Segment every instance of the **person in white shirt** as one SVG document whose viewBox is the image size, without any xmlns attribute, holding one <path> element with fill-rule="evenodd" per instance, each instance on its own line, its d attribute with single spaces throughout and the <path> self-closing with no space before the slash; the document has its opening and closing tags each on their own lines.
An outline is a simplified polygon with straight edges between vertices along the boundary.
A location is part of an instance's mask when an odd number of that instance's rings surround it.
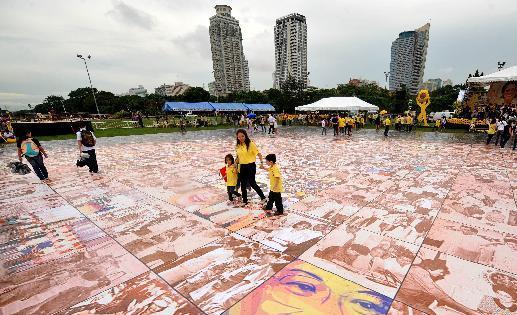
<svg viewBox="0 0 517 315">
<path fill-rule="evenodd" d="M 504 129 L 507 124 L 505 120 L 503 119 L 498 119 L 496 123 L 497 131 L 496 133 L 495 144 L 497 146 L 500 139 L 502 140 L 501 137 L 503 133 Z"/>
<path fill-rule="evenodd" d="M 322 133 L 320 134 L 325 135 L 327 134 L 327 123 L 325 119 L 322 119 L 321 121 Z"/>
<path fill-rule="evenodd" d="M 269 129 L 268 134 L 275 133 L 275 127 L 276 119 L 270 114 L 269 113 L 268 121 L 269 125 Z"/>
<path fill-rule="evenodd" d="M 76 134 L 77 143 L 79 151 L 79 159 L 76 165 L 80 167 L 87 165 L 90 173 L 98 173 L 98 165 L 96 157 L 95 147 L 96 143 L 96 138 L 93 132 L 87 130 L 85 121 L 80 123 L 80 130 Z M 88 155 L 88 158 L 83 160 L 81 157 L 83 153 Z"/>
</svg>

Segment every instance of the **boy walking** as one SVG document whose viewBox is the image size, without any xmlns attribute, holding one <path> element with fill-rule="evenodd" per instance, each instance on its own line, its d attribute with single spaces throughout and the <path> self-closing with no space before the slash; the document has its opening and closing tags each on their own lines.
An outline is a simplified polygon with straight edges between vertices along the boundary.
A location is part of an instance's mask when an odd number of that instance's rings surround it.
<svg viewBox="0 0 517 315">
<path fill-rule="evenodd" d="M 94 134 L 86 129 L 86 123 L 82 122 L 80 126 L 80 130 L 76 133 L 76 137 L 79 151 L 79 157 L 83 153 L 89 154 L 87 160 L 86 158 L 85 164 L 81 164 L 79 159 L 76 166 L 81 166 L 87 165 L 90 173 L 98 173 L 98 166 L 96 158 L 95 148 L 96 142 L 96 138 Z"/>
<path fill-rule="evenodd" d="M 267 169 L 270 181 L 270 191 L 268 201 L 264 209 L 267 211 L 271 211 L 273 207 L 273 203 L 275 204 L 276 210 L 273 215 L 283 215 L 283 208 L 281 192 L 283 192 L 283 188 L 281 176 L 279 168 L 276 162 L 276 154 L 268 154 L 265 158 L 266 160 L 266 164 L 270 167 Z"/>
</svg>

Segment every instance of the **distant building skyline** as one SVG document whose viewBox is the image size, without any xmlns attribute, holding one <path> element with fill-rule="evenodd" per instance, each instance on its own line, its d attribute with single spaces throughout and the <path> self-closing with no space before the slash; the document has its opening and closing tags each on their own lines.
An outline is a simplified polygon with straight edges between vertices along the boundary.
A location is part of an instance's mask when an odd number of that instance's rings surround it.
<svg viewBox="0 0 517 315">
<path fill-rule="evenodd" d="M 134 88 L 130 88 L 127 93 L 122 93 L 118 96 L 129 96 L 134 95 L 142 97 L 145 97 L 148 93 L 147 94 L 147 89 L 142 86 L 143 85 L 138 85 L 138 87 Z"/>
<path fill-rule="evenodd" d="M 275 55 L 275 71 L 273 75 L 273 87 L 278 89 L 283 82 L 290 76 L 303 83 L 304 87 L 308 86 L 307 77 L 307 26 L 305 16 L 297 13 L 293 13 L 277 19 L 274 29 Z"/>
<path fill-rule="evenodd" d="M 430 23 L 428 23 L 413 31 L 406 31 L 399 33 L 398 38 L 393 41 L 391 49 L 390 75 L 389 80 L 389 87 L 390 91 L 395 91 L 405 85 L 410 94 L 415 95 L 422 86 L 428 47 Z"/>
<path fill-rule="evenodd" d="M 184 82 L 176 82 L 172 85 L 164 84 L 156 88 L 155 89 L 155 94 L 163 96 L 176 96 L 181 95 L 186 92 L 186 90 L 191 87 L 187 84 L 182 83 Z"/>
<path fill-rule="evenodd" d="M 249 91 L 250 87 L 248 62 L 245 57 L 242 44 L 242 33 L 238 20 L 231 16 L 232 7 L 225 5 L 215 5 L 216 14 L 210 18 L 209 32 L 212 56 L 213 71 L 215 82 L 215 96 L 224 96 L 230 93 L 240 91 Z"/>
</svg>

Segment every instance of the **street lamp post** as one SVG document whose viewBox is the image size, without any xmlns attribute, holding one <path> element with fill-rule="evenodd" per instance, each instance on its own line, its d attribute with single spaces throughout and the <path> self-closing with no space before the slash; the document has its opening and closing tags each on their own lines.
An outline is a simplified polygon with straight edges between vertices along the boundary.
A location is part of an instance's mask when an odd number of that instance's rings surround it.
<svg viewBox="0 0 517 315">
<path fill-rule="evenodd" d="M 100 113 L 97 102 L 96 101 L 95 93 L 93 88 L 89 72 L 87 65 L 86 59 L 83 56 L 79 54 L 77 54 L 77 57 L 83 60 L 86 68 L 87 73 L 89 80 L 89 81 L 93 96 L 95 105 L 97 110 L 97 112 L 100 118 Z M 91 55 L 88 55 L 87 59 L 91 59 Z"/>
<path fill-rule="evenodd" d="M 385 71 L 384 73 L 386 82 L 385 87 L 385 89 L 387 89 L 388 77 L 390 76 L 390 72 L 389 71 Z"/>
<path fill-rule="evenodd" d="M 499 71 L 505 66 L 506 62 L 504 61 L 498 61 L 498 71 Z"/>
</svg>

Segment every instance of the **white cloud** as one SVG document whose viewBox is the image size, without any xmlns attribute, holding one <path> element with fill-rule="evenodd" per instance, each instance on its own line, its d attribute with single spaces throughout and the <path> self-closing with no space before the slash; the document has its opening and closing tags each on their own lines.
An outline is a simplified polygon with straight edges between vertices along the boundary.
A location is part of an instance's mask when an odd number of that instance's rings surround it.
<svg viewBox="0 0 517 315">
<path fill-rule="evenodd" d="M 27 95 L 14 99 L 0 93 L 0 106 L 7 104 L 23 106 L 41 102 L 45 96 L 53 94 L 66 96 L 71 89 L 89 86 L 83 63 L 74 56 L 78 53 L 91 54 L 92 59 L 89 65 L 94 86 L 100 89 L 120 93 L 140 83 L 151 91 L 160 84 L 178 81 L 200 86 L 213 80 L 208 28 L 209 18 L 215 14 L 214 5 L 222 3 L 214 0 L 159 0 L 145 1 L 127 0 L 112 2 L 101 0 L 69 0 L 35 1 L 3 0 L 0 5 L 0 92 Z M 419 0 L 411 1 L 401 0 L 379 1 L 293 0 L 233 1 L 225 2 L 233 7 L 232 15 L 238 19 L 242 28 L 244 51 L 250 67 L 250 80 L 253 88 L 266 89 L 272 86 L 271 75 L 274 69 L 273 29 L 276 18 L 295 12 L 306 15 L 308 27 L 308 65 L 312 84 L 323 87 L 331 87 L 346 81 L 351 77 L 360 77 L 384 83 L 383 72 L 389 69 L 391 43 L 401 31 L 417 28 L 431 19 L 430 40 L 424 79 L 448 76 L 455 82 L 463 82 L 468 74 L 478 69 L 486 74 L 496 70 L 498 61 L 506 61 L 508 65 L 517 65 L 517 44 L 512 35 L 517 33 L 517 1 L 511 0 L 488 1 L 484 0 Z"/>
</svg>

